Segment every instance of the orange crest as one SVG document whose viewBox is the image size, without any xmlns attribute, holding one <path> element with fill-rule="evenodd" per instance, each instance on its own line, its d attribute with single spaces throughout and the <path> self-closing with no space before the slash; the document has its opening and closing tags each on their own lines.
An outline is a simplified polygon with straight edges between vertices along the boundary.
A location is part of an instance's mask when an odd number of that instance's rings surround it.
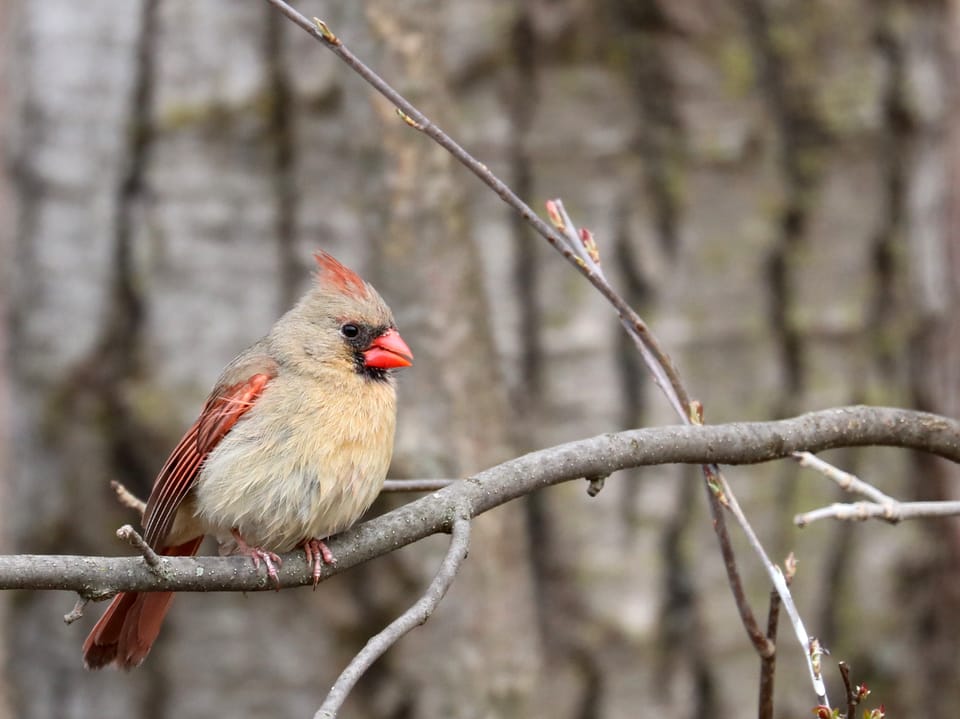
<svg viewBox="0 0 960 719">
<path fill-rule="evenodd" d="M 368 288 L 365 282 L 353 271 L 342 264 L 331 255 L 325 252 L 321 251 L 313 254 L 318 266 L 317 278 L 321 284 L 334 288 L 348 296 L 359 298 L 365 298 L 369 296 Z"/>
</svg>

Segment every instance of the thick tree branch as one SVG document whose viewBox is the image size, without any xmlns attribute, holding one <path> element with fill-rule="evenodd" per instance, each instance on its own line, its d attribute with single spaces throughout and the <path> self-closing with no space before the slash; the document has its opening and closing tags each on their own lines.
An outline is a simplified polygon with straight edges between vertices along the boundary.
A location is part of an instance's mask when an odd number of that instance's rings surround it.
<svg viewBox="0 0 960 719">
<path fill-rule="evenodd" d="M 674 463 L 754 464 L 787 457 L 797 451 L 820 451 L 836 447 L 881 445 L 921 450 L 960 463 L 960 422 L 936 415 L 901 409 L 855 406 L 818 411 L 782 421 L 699 426 L 683 425 L 639 429 L 598 436 L 545 449 L 515 458 L 430 494 L 340 535 L 328 543 L 338 562 L 325 570 L 324 578 L 439 532 L 451 532 L 457 508 L 463 506 L 472 517 L 536 490 L 570 480 L 606 475 L 623 468 Z M 0 589 L 44 589 L 71 590 L 93 599 L 105 598 L 118 591 L 254 591 L 273 588 L 244 557 L 161 557 L 162 579 L 149 570 L 141 557 L 85 557 L 66 555 L 0 555 Z M 301 551 L 286 555 L 278 576 L 282 587 L 312 584 L 312 575 Z"/>
</svg>

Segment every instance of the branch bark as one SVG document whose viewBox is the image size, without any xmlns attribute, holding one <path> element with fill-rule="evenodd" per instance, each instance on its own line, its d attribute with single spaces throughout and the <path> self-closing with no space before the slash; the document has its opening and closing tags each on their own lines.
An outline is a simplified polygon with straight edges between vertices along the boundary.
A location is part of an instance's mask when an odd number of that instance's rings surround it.
<svg viewBox="0 0 960 719">
<path fill-rule="evenodd" d="M 431 535 L 451 531 L 458 507 L 465 507 L 471 518 L 539 489 L 570 480 L 605 475 L 624 468 L 673 463 L 754 464 L 787 457 L 798 451 L 818 451 L 845 446 L 893 446 L 923 451 L 960 463 L 960 422 L 941 416 L 903 409 L 853 406 L 813 412 L 781 421 L 711 425 L 681 425 L 639 429 L 601 435 L 541 450 L 505 462 L 358 526 L 328 542 L 338 563 L 325 569 L 323 579 Z M 103 599 L 119 591 L 256 591 L 274 588 L 244 557 L 161 557 L 161 577 L 153 573 L 140 557 L 86 557 L 67 555 L 0 555 L 0 589 L 70 590 L 92 599 Z M 281 588 L 312 584 L 311 570 L 300 551 L 285 556 L 278 575 Z"/>
</svg>

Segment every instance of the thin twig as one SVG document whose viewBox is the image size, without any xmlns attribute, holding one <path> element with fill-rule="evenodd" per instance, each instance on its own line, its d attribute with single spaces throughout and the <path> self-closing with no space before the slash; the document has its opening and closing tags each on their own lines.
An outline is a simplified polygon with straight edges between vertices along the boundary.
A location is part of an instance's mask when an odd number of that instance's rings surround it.
<svg viewBox="0 0 960 719">
<path fill-rule="evenodd" d="M 91 600 L 90 598 L 81 596 L 77 600 L 72 610 L 64 615 L 63 619 L 65 623 L 69 625 L 83 617 L 85 608 Z"/>
<path fill-rule="evenodd" d="M 140 499 L 131 492 L 121 483 L 115 480 L 110 480 L 110 487 L 114 490 L 117 499 L 121 505 L 136 510 L 142 519 L 147 503 Z"/>
<path fill-rule="evenodd" d="M 717 465 L 711 462 L 702 466 L 703 474 L 715 532 L 723 559 L 732 595 L 745 630 L 760 657 L 766 659 L 774 650 L 764 635 L 746 596 L 723 511 L 724 506 L 731 511 L 746 535 L 751 546 L 760 558 L 775 587 L 786 594 L 784 601 L 802 647 L 809 643 L 808 637 L 800 634 L 803 626 L 791 600 L 787 586 L 779 581 L 778 571 L 770 560 Z M 662 361 L 652 344 L 653 336 L 639 318 L 634 315 L 629 320 L 621 313 L 621 320 L 628 334 L 632 337 L 656 383 L 664 392 L 683 422 L 703 425 L 703 405 L 698 401 L 690 401 L 678 373 L 669 360 Z M 556 228 L 560 231 L 580 270 L 592 272 L 606 285 L 606 280 L 600 267 L 599 251 L 591 233 L 583 228 L 578 230 L 558 198 L 547 202 L 548 215 Z M 822 682 L 817 681 L 813 665 L 808 662 L 818 699 L 825 702 L 825 691 Z"/>
<path fill-rule="evenodd" d="M 674 366 L 644 322 L 632 309 L 627 314 L 615 303 L 622 325 L 637 347 L 656 385 L 660 387 L 678 416 L 685 422 L 689 422 L 689 402 L 686 391 Z M 595 275 L 609 293 L 620 299 L 618 294 L 610 286 L 601 268 L 598 248 L 592 234 L 588 230 L 576 227 L 566 210 L 561 199 L 555 198 L 546 203 L 548 215 L 559 232 L 565 247 L 573 254 L 572 263 L 583 273 Z"/>
<path fill-rule="evenodd" d="M 755 649 L 762 659 L 773 654 L 775 647 L 765 636 L 749 606 L 736 561 L 723 513 L 724 500 L 715 490 L 710 481 L 705 484 L 715 532 L 718 538 L 731 590 L 744 627 Z"/>
<path fill-rule="evenodd" d="M 780 597 L 776 590 L 770 590 L 766 639 L 774 646 L 774 651 L 770 652 L 769 656 L 761 657 L 761 666 L 759 686 L 758 713 L 758 719 L 773 719 L 776 660 L 776 641 L 780 604 Z"/>
<path fill-rule="evenodd" d="M 960 501 L 931 501 L 901 502 L 855 476 L 841 470 L 808 452 L 796 452 L 792 455 L 804 466 L 812 468 L 833 481 L 846 491 L 864 496 L 871 500 L 867 502 L 838 503 L 797 515 L 793 518 L 796 526 L 803 527 L 817 520 L 828 518 L 846 521 L 863 521 L 875 518 L 894 524 L 906 519 L 943 517 L 960 515 Z"/>
<path fill-rule="evenodd" d="M 371 665 L 401 638 L 415 627 L 426 622 L 447 592 L 468 553 L 471 526 L 469 514 L 463 511 L 453 523 L 451 541 L 446 555 L 436 575 L 427 590 L 416 603 L 383 630 L 369 640 L 365 646 L 353 659 L 337 679 L 317 713 L 314 719 L 331 719 L 335 717 L 355 684 Z"/>
<path fill-rule="evenodd" d="M 162 576 L 160 557 L 131 525 L 127 524 L 119 528 L 116 533 L 117 537 L 126 541 L 136 548 L 141 554 L 149 569 L 158 576 Z"/>
<path fill-rule="evenodd" d="M 896 501 L 875 487 L 853 475 L 842 470 L 809 452 L 796 452 L 792 455 L 801 466 L 813 469 L 834 482 L 842 489 L 848 492 L 862 495 L 874 502 L 882 504 L 887 503 L 895 503 Z"/>
<path fill-rule="evenodd" d="M 774 708 L 774 699 L 776 660 L 776 645 L 781 598 L 777 590 L 771 590 L 769 601 L 767 629 L 766 637 L 775 647 L 768 657 L 761 657 L 761 666 L 759 686 L 758 719 L 772 719 Z M 784 561 L 785 571 L 784 576 L 788 585 L 792 582 L 796 569 L 796 561 L 792 553 Z"/>
<path fill-rule="evenodd" d="M 755 553 L 759 556 L 775 588 L 784 594 L 783 601 L 802 648 L 810 643 L 803 624 L 779 571 L 771 561 L 716 463 L 702 465 L 714 529 L 723 559 L 731 591 L 744 628 L 760 657 L 767 658 L 773 650 L 762 631 L 747 598 L 726 524 L 723 508 L 729 509 L 741 527 Z M 681 419 L 684 423 L 703 424 L 703 405 L 697 401 L 690 401 L 677 371 L 668 358 L 662 359 L 652 335 L 636 314 L 628 319 L 622 312 L 620 317 L 627 332 L 634 340 L 646 365 Z M 583 229 L 578 230 L 558 198 L 547 202 L 548 214 L 555 227 L 562 232 L 565 243 L 574 256 L 575 263 L 581 271 L 594 273 L 605 285 L 606 281 L 600 268 L 599 252 L 592 234 Z M 808 666 L 816 693 L 821 703 L 826 703 L 825 688 L 808 656 Z"/>
<path fill-rule="evenodd" d="M 948 517 L 960 515 L 960 501 L 927 501 L 905 502 L 894 501 L 881 504 L 871 502 L 837 503 L 794 516 L 794 524 L 799 527 L 804 527 L 815 521 L 829 518 L 844 521 L 865 521 L 869 519 L 880 519 L 891 524 L 896 524 L 903 520 L 926 518 Z"/>
<path fill-rule="evenodd" d="M 838 666 L 841 675 L 845 690 L 847 710 L 846 715 L 846 719 L 855 719 L 856 708 L 859 702 L 859 694 L 852 684 L 849 667 L 845 661 L 839 661 Z"/>
<path fill-rule="evenodd" d="M 811 640 L 789 590 L 788 583 L 781 570 L 769 558 L 759 539 L 744 514 L 739 504 L 722 474 L 718 474 L 718 480 L 727 499 L 726 506 L 739 521 L 748 541 L 763 564 L 775 588 L 780 595 L 783 608 L 786 612 L 798 641 L 805 650 L 809 647 Z M 808 650 L 804 655 L 807 659 L 807 664 L 814 690 L 821 705 L 829 706 L 826 688 L 819 671 Z"/>
</svg>

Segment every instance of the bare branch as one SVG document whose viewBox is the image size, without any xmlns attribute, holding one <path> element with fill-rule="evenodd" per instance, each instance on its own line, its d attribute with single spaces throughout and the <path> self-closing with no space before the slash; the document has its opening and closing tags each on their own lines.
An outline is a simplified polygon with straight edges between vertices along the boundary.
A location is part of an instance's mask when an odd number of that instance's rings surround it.
<svg viewBox="0 0 960 719">
<path fill-rule="evenodd" d="M 757 536 L 727 484 L 722 474 L 717 473 L 717 481 L 721 484 L 726 500 L 726 506 L 738 520 L 751 546 L 760 558 L 769 577 L 780 598 L 782 606 L 789 618 L 799 643 L 806 649 L 811 643 L 812 639 L 808 633 L 790 592 L 788 583 L 780 568 L 771 561 Z M 812 682 L 820 704 L 829 706 L 825 685 L 821 678 L 819 669 L 811 659 L 808 651 L 805 655 Z M 767 656 L 754 642 L 762 659 Z"/>
<path fill-rule="evenodd" d="M 142 519 L 147 503 L 137 497 L 122 484 L 115 480 L 111 480 L 110 485 L 113 489 L 116 495 L 118 500 L 121 505 L 135 510 Z"/>
<path fill-rule="evenodd" d="M 769 658 L 774 650 L 773 645 L 764 635 L 746 596 L 726 522 L 723 508 L 730 510 L 746 535 L 749 543 L 759 557 L 777 591 L 784 593 L 783 600 L 802 646 L 808 646 L 809 640 L 785 583 L 781 582 L 779 572 L 770 560 L 717 464 L 709 463 L 702 466 L 715 534 L 723 557 L 729 585 L 743 626 L 761 659 Z M 634 313 L 628 315 L 621 311 L 620 318 L 625 329 L 632 338 L 655 382 L 659 386 L 682 421 L 689 424 L 703 424 L 703 405 L 699 402 L 690 400 L 677 370 L 641 318 Z M 600 266 L 599 252 L 593 235 L 585 229 L 577 229 L 559 198 L 546 202 L 548 215 L 572 254 L 575 264 L 583 273 L 593 273 L 613 296 L 620 297 L 609 286 Z M 821 703 L 826 703 L 825 690 L 810 663 L 815 690 Z"/>
<path fill-rule="evenodd" d="M 901 502 L 895 501 L 882 503 L 871 502 L 837 503 L 795 516 L 794 522 L 797 527 L 804 527 L 815 521 L 830 518 L 843 521 L 865 521 L 869 519 L 880 519 L 893 524 L 910 519 L 944 517 L 960 515 L 960 501 L 929 501 Z"/>
<path fill-rule="evenodd" d="M 733 549 L 724 519 L 723 508 L 728 505 L 728 500 L 716 482 L 720 473 L 715 473 L 706 483 L 709 504 L 715 532 L 718 540 L 732 594 L 745 629 L 760 658 L 767 658 L 773 655 L 775 647 L 762 631 L 749 605 L 737 565 Z M 713 473 L 709 465 L 704 465 L 704 471 Z"/>
<path fill-rule="evenodd" d="M 577 228 L 565 208 L 561 199 L 556 198 L 547 202 L 546 207 L 551 221 L 560 233 L 559 237 L 573 257 L 568 257 L 581 272 L 589 277 L 595 276 L 596 280 L 591 280 L 597 288 L 603 287 L 603 294 L 617 309 L 622 325 L 635 344 L 656 385 L 660 387 L 672 407 L 682 421 L 690 423 L 690 402 L 679 375 L 671 360 L 644 322 L 620 297 L 608 283 L 600 265 L 599 251 L 592 235 L 588 230 Z M 612 296 L 619 301 L 613 302 Z M 620 304 L 627 308 L 626 312 Z"/>
<path fill-rule="evenodd" d="M 845 521 L 864 521 L 875 518 L 894 524 L 907 519 L 944 517 L 960 515 L 960 501 L 929 501 L 901 502 L 855 476 L 843 471 L 808 452 L 797 452 L 793 454 L 802 466 L 810 467 L 835 482 L 846 491 L 867 497 L 872 501 L 848 503 L 837 503 L 794 516 L 794 524 L 799 527 L 803 527 L 815 521 L 829 518 Z"/>
<path fill-rule="evenodd" d="M 769 656 L 761 657 L 761 668 L 759 686 L 758 719 L 772 719 L 774 712 L 774 697 L 776 662 L 776 645 L 781 598 L 779 593 L 775 590 L 771 590 L 770 594 L 766 638 L 773 644 L 774 649 Z M 796 569 L 796 562 L 792 553 L 785 559 L 785 581 L 789 585 L 794 577 Z"/>
<path fill-rule="evenodd" d="M 456 507 L 466 506 L 473 517 L 526 494 L 562 482 L 609 474 L 623 468 L 673 463 L 753 464 L 788 457 L 797 450 L 819 451 L 842 446 L 886 445 L 922 450 L 960 463 L 960 421 L 910 410 L 856 406 L 820 411 L 774 422 L 646 428 L 602 435 L 534 452 L 508 461 L 418 499 L 336 537 L 327 543 L 339 561 L 328 568 L 330 576 L 436 533 L 450 531 Z M 153 575 L 140 557 L 117 558 L 38 555 L 0 556 L 0 589 L 66 589 L 93 598 L 105 598 L 119 591 L 255 591 L 273 588 L 244 557 L 160 557 L 164 577 Z M 301 551 L 286 554 L 278 576 L 282 587 L 312 585 L 312 568 L 308 566 Z"/>
<path fill-rule="evenodd" d="M 417 626 L 426 622 L 446 594 L 468 553 L 470 532 L 470 518 L 464 512 L 453 523 L 451 541 L 446 555 L 434 579 L 422 597 L 410 608 L 378 634 L 371 638 L 337 679 L 317 713 L 314 719 L 333 719 L 355 684 L 371 665 L 402 637 Z"/>
<path fill-rule="evenodd" d="M 840 661 L 838 667 L 841 675 L 845 690 L 847 707 L 846 719 L 855 719 L 856 708 L 859 702 L 859 697 L 858 693 L 854 688 L 850 676 L 850 671 L 849 666 L 846 662 Z"/>
<path fill-rule="evenodd" d="M 895 500 L 863 480 L 832 465 L 809 452 L 794 452 L 793 457 L 797 459 L 799 464 L 815 470 L 833 481 L 845 491 L 862 495 L 874 502 L 882 504 L 895 502 Z"/>
</svg>

